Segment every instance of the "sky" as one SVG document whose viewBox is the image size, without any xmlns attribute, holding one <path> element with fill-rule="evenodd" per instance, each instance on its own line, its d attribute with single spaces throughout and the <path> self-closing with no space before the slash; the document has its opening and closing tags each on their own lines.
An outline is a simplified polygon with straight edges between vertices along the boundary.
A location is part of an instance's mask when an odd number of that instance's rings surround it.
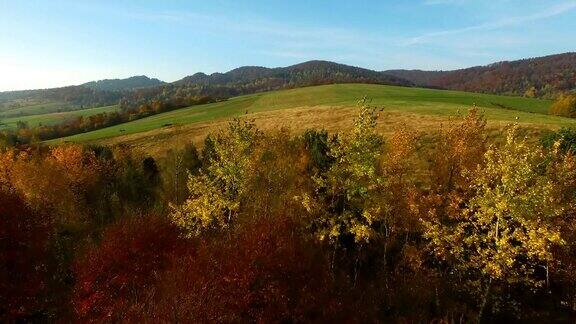
<svg viewBox="0 0 576 324">
<path fill-rule="evenodd" d="M 78 84 L 94 80 L 144 75 L 171 82 L 196 72 L 224 72 L 240 66 L 251 65 L 271 67 L 286 66 L 314 59 L 326 60 L 378 70 L 401 69 L 449 70 L 502 61 L 576 51 L 576 0 L 373 0 L 283 0 L 201 0 L 155 0 L 0 0 L 0 91 L 57 87 Z"/>
</svg>

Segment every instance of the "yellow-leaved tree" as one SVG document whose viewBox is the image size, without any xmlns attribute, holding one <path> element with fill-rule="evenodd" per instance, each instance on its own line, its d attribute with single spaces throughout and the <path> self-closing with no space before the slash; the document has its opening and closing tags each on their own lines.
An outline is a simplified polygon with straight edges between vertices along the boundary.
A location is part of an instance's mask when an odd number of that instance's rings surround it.
<svg viewBox="0 0 576 324">
<path fill-rule="evenodd" d="M 553 226 L 553 218 L 561 214 L 561 207 L 554 202 L 553 184 L 545 174 L 544 168 L 545 156 L 542 151 L 517 138 L 517 127 L 513 127 L 508 133 L 505 143 L 501 147 L 491 146 L 485 154 L 485 165 L 471 174 L 472 184 L 475 193 L 460 214 L 454 219 L 443 221 L 439 219 L 424 222 L 425 228 L 424 236 L 430 240 L 430 245 L 435 255 L 444 261 L 466 280 L 478 293 L 480 303 L 479 320 L 488 301 L 491 287 L 496 284 L 500 286 L 523 285 L 533 288 L 541 287 L 547 280 L 548 265 L 553 261 L 552 248 L 563 243 L 558 228 Z"/>
<path fill-rule="evenodd" d="M 252 156 L 260 134 L 253 121 L 248 121 L 235 118 L 228 126 L 227 130 L 219 132 L 212 140 L 212 151 L 206 161 L 206 164 L 197 175 L 189 174 L 188 187 L 190 194 L 189 198 L 180 206 L 171 205 L 171 219 L 175 224 L 183 229 L 186 236 L 191 237 L 199 235 L 204 231 L 228 226 L 239 211 L 241 199 L 246 188 L 248 177 L 253 173 L 252 166 Z"/>
<path fill-rule="evenodd" d="M 384 179 L 379 173 L 379 161 L 383 153 L 383 138 L 375 132 L 377 113 L 375 108 L 369 106 L 365 98 L 359 102 L 360 110 L 350 133 L 339 136 L 335 141 L 330 143 L 328 155 L 334 160 L 328 170 L 324 173 L 314 177 L 315 191 L 313 196 L 305 195 L 301 198 L 303 205 L 313 218 L 313 226 L 318 239 L 337 245 L 341 239 L 348 237 L 353 239 L 355 243 L 361 244 L 369 242 L 376 234 L 376 229 L 380 224 L 386 207 L 383 200 L 379 199 L 379 189 Z"/>
</svg>

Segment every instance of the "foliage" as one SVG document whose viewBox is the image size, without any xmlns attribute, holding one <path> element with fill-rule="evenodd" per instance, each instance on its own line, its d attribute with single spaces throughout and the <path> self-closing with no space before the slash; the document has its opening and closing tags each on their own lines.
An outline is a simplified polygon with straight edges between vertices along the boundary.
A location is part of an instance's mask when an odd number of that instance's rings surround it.
<svg viewBox="0 0 576 324">
<path fill-rule="evenodd" d="M 333 158 L 329 155 L 330 145 L 330 141 L 327 130 L 319 131 L 311 129 L 304 131 L 303 137 L 305 144 L 306 149 L 310 152 L 310 157 L 309 168 L 316 170 L 319 172 L 325 172 L 333 162 Z"/>
<path fill-rule="evenodd" d="M 192 143 L 157 160 L 122 146 L 85 146 L 71 144 L 0 149 L 0 319 L 4 321 L 159 322 L 465 322 L 478 318 L 494 321 L 570 321 L 576 314 L 576 167 L 568 130 L 561 130 L 545 150 L 519 138 L 515 129 L 503 138 L 489 139 L 485 119 L 476 107 L 431 135 L 404 126 L 396 127 L 385 136 L 376 133 L 377 112 L 363 101 L 351 131 L 337 135 L 309 129 L 302 137 L 285 128 L 260 133 L 252 121 L 234 120 L 227 129 L 206 138 L 200 154 Z"/>
<path fill-rule="evenodd" d="M 356 243 L 368 243 L 376 234 L 376 230 L 381 221 L 386 207 L 376 194 L 384 181 L 378 173 L 378 162 L 383 150 L 383 139 L 375 133 L 377 114 L 374 108 L 368 106 L 365 99 L 359 103 L 360 109 L 358 116 L 355 121 L 353 130 L 345 136 L 339 136 L 330 147 L 329 155 L 334 161 L 325 173 L 314 178 L 315 182 L 315 196 L 303 195 L 302 202 L 307 211 L 315 216 L 314 225 L 319 239 L 337 243 L 342 237 L 351 236 Z"/>
<path fill-rule="evenodd" d="M 209 241 L 203 241 L 189 254 L 176 259 L 172 267 L 163 274 L 159 286 L 159 301 L 154 307 L 155 311 L 153 316 L 167 322 L 186 320 L 196 322 L 293 322 L 359 320 L 368 309 L 359 312 L 350 293 L 351 286 L 343 282 L 333 282 L 326 256 L 304 236 L 298 224 L 291 221 L 292 217 L 277 215 L 272 222 L 266 216 L 251 222 L 230 235 Z M 348 289 L 337 289 L 337 284 Z"/>
<path fill-rule="evenodd" d="M 576 153 L 576 129 L 572 128 L 561 128 L 560 130 L 546 134 L 542 137 L 541 141 L 544 147 L 548 149 L 554 148 L 558 150 L 562 153 L 567 153 L 569 152 L 573 154 Z M 559 145 L 556 148 L 555 145 Z"/>
<path fill-rule="evenodd" d="M 430 240 L 430 246 L 438 258 L 443 260 L 478 287 L 485 287 L 487 292 L 482 301 L 481 312 L 492 283 L 506 286 L 523 285 L 540 288 L 548 279 L 541 275 L 553 261 L 552 247 L 563 244 L 558 228 L 553 226 L 552 220 L 561 214 L 562 208 L 556 204 L 553 193 L 553 184 L 544 174 L 542 167 L 545 158 L 542 152 L 529 145 L 523 140 L 517 139 L 516 128 L 512 128 L 508 133 L 505 143 L 500 147 L 491 146 L 485 154 L 485 166 L 476 170 L 471 179 L 475 193 L 460 214 L 449 220 L 425 222 L 426 230 L 423 236 Z"/>
<path fill-rule="evenodd" d="M 162 164 L 162 176 L 165 200 L 178 205 L 182 203 L 189 195 L 187 185 L 188 172 L 194 175 L 197 175 L 202 165 L 202 161 L 199 153 L 196 147 L 193 143 L 189 143 L 181 150 L 171 150 L 166 153 L 166 156 Z"/>
<path fill-rule="evenodd" d="M 243 121 L 235 118 L 228 126 L 228 132 L 220 132 L 213 142 L 213 155 L 210 159 L 207 166 L 201 170 L 199 175 L 189 174 L 188 187 L 191 196 L 180 206 L 172 206 L 172 221 L 185 230 L 187 237 L 196 236 L 205 230 L 224 227 L 230 224 L 240 208 L 240 203 L 246 188 L 246 184 L 249 176 L 253 172 L 252 165 L 252 154 L 260 133 L 252 121 Z"/>
<path fill-rule="evenodd" d="M 521 95 L 553 98 L 562 93 L 576 88 L 576 53 L 566 53 L 542 57 L 494 63 L 489 65 L 449 71 L 410 71 L 400 70 L 383 72 L 409 80 L 421 86 L 466 91 L 501 94 Z"/>
<path fill-rule="evenodd" d="M 141 305 L 152 297 L 150 289 L 157 277 L 157 273 L 169 265 L 169 256 L 177 251 L 179 244 L 178 232 L 175 227 L 165 220 L 157 216 L 140 216 L 124 220 L 113 225 L 104 232 L 101 244 L 94 246 L 81 258 L 74 263 L 73 268 L 76 280 L 72 297 L 72 304 L 79 320 L 95 322 L 108 321 L 119 321 L 139 313 Z"/>
<path fill-rule="evenodd" d="M 566 95 L 562 95 L 551 105 L 549 113 L 554 115 L 568 117 L 572 118 L 576 117 L 576 94 L 568 94 Z"/>
<path fill-rule="evenodd" d="M 477 107 L 473 107 L 465 117 L 451 123 L 448 127 L 441 130 L 434 142 L 434 149 L 428 153 L 430 180 L 430 190 L 426 197 L 426 201 L 429 205 L 427 213 L 435 217 L 443 219 L 454 216 L 460 212 L 461 205 L 474 193 L 470 184 L 470 172 L 482 165 L 487 147 L 486 119 Z"/>
</svg>

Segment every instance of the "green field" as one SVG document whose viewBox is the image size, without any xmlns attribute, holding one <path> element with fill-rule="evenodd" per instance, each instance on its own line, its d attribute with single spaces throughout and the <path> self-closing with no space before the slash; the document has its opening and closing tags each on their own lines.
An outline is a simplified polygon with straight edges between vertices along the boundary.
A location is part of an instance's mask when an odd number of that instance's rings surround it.
<svg viewBox="0 0 576 324">
<path fill-rule="evenodd" d="M 50 102 L 34 103 L 24 102 L 22 107 L 7 109 L 0 111 L 0 118 L 22 117 L 31 115 L 46 114 L 60 112 L 64 112 L 78 109 L 78 108 L 68 103 L 62 102 Z"/>
<path fill-rule="evenodd" d="M 70 111 L 66 112 L 39 114 L 19 117 L 1 118 L 0 116 L 0 129 L 11 129 L 16 128 L 17 122 L 20 121 L 26 122 L 31 127 L 42 125 L 54 125 L 74 117 L 83 116 L 85 117 L 101 113 L 106 113 L 118 110 L 120 108 L 116 105 L 110 106 L 86 109 Z"/>
<path fill-rule="evenodd" d="M 483 110 L 488 120 L 507 121 L 517 121 L 521 123 L 542 124 L 557 126 L 576 126 L 576 120 L 546 115 L 550 102 L 545 100 L 450 91 L 377 85 L 355 84 L 341 84 L 310 87 L 262 93 L 237 97 L 223 102 L 189 107 L 94 131 L 56 140 L 81 142 L 105 139 L 123 135 L 138 133 L 175 125 L 181 125 L 230 117 L 249 113 L 290 108 L 323 106 L 321 107 L 344 107 L 355 106 L 357 101 L 364 96 L 372 99 L 372 104 L 383 108 L 388 111 L 437 116 L 450 116 L 460 114 L 475 104 Z"/>
</svg>

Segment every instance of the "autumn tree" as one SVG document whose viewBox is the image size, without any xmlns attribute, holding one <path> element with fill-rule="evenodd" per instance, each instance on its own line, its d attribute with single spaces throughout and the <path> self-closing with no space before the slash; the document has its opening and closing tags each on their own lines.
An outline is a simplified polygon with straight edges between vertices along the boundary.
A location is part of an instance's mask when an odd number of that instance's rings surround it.
<svg viewBox="0 0 576 324">
<path fill-rule="evenodd" d="M 501 286 L 505 287 L 523 285 L 535 288 L 540 287 L 546 283 L 549 264 L 553 261 L 552 247 L 564 243 L 557 228 L 553 226 L 552 220 L 559 215 L 562 209 L 554 203 L 553 184 L 543 173 L 541 166 L 544 159 L 544 153 L 517 137 L 515 127 L 508 132 L 506 141 L 501 147 L 491 146 L 485 154 L 485 166 L 474 171 L 471 185 L 475 192 L 460 214 L 449 220 L 426 221 L 424 237 L 430 240 L 430 246 L 435 256 L 447 263 L 462 276 L 466 278 L 475 291 L 482 291 L 479 295 L 480 305 L 478 318 L 482 317 L 483 310 L 489 301 L 492 286 Z"/>
<path fill-rule="evenodd" d="M 360 108 L 351 133 L 339 136 L 330 146 L 329 155 L 334 161 L 325 173 L 314 177 L 315 185 L 314 195 L 304 194 L 302 198 L 303 205 L 313 218 L 313 226 L 319 240 L 326 241 L 336 245 L 344 238 L 349 237 L 357 244 L 367 243 L 376 236 L 376 232 L 384 219 L 387 207 L 379 192 L 384 180 L 379 172 L 379 160 L 383 153 L 383 138 L 375 132 L 377 117 L 377 112 L 375 108 L 369 106 L 367 100 L 363 99 L 359 104 Z"/>
<path fill-rule="evenodd" d="M 172 150 L 168 151 L 162 165 L 162 176 L 164 192 L 167 201 L 170 201 L 176 204 L 180 204 L 185 200 L 189 193 L 187 188 L 188 172 L 192 173 L 194 175 L 198 175 L 202 163 L 199 152 L 194 144 L 188 143 L 180 150 Z"/>
<path fill-rule="evenodd" d="M 559 97 L 551 106 L 549 112 L 550 114 L 555 115 L 573 118 L 576 117 L 576 94 L 566 94 Z"/>
<path fill-rule="evenodd" d="M 253 173 L 252 166 L 252 157 L 260 132 L 252 121 L 246 121 L 237 118 L 230 122 L 226 131 L 221 131 L 215 138 L 213 142 L 213 155 L 198 175 L 189 174 L 188 189 L 191 196 L 180 206 L 171 205 L 172 210 L 171 217 L 175 224 L 184 229 L 187 236 L 198 236 L 203 230 L 225 227 L 230 224 L 240 209 L 240 201 L 243 196 L 249 176 Z"/>
</svg>

